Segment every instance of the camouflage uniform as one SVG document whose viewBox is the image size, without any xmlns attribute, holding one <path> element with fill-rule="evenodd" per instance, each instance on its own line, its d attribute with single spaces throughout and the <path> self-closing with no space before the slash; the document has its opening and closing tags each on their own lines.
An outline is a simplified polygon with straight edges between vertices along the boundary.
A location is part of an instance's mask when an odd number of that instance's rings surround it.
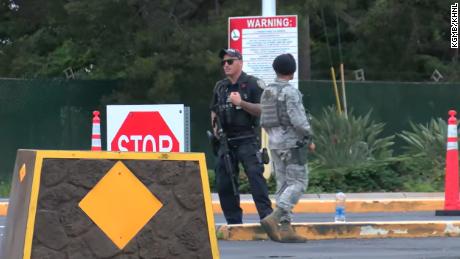
<svg viewBox="0 0 460 259">
<path fill-rule="evenodd" d="M 308 168 L 306 164 L 308 144 L 305 140 L 313 135 L 302 101 L 302 94 L 285 80 L 277 78 L 274 83 L 270 84 L 265 88 L 261 98 L 262 113 L 261 116 L 261 124 L 267 132 L 269 137 L 269 145 L 272 161 L 272 171 L 277 183 L 276 201 L 278 206 L 286 213 L 281 216 L 281 222 L 285 221 L 290 222 L 291 220 L 292 208 L 297 204 L 299 199 L 306 189 L 308 184 Z"/>
</svg>

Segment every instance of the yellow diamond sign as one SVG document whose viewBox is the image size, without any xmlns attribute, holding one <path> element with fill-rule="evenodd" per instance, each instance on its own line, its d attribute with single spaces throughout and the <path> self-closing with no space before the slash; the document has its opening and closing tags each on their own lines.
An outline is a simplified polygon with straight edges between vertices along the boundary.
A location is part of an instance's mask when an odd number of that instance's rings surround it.
<svg viewBox="0 0 460 259">
<path fill-rule="evenodd" d="M 93 221 L 114 243 L 119 249 L 123 249 L 126 245 L 145 225 L 158 211 L 163 205 L 147 188 L 120 160 L 107 173 L 80 202 L 79 206 Z"/>
<path fill-rule="evenodd" d="M 24 179 L 26 175 L 26 166 L 27 165 L 23 164 L 20 169 L 19 174 L 19 179 L 21 183 Z"/>
</svg>

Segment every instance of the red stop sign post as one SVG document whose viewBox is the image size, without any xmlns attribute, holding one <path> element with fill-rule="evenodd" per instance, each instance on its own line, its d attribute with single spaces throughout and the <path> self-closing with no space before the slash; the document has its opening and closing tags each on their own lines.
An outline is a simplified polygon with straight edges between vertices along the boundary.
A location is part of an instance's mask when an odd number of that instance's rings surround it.
<svg viewBox="0 0 460 259">
<path fill-rule="evenodd" d="M 125 151 L 148 152 L 179 152 L 179 142 L 159 112 L 130 112 L 121 126 L 111 143 L 111 151 Z"/>
</svg>

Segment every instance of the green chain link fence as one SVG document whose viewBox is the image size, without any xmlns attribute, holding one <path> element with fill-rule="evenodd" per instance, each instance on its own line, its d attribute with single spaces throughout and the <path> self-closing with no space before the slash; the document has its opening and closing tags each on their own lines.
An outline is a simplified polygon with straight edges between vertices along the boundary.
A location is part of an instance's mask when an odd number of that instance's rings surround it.
<svg viewBox="0 0 460 259">
<path fill-rule="evenodd" d="M 0 180 L 8 181 L 12 173 L 16 151 L 21 148 L 36 149 L 89 150 L 90 146 L 92 110 L 101 110 L 101 123 L 103 150 L 105 146 L 105 108 L 101 101 L 104 97 L 115 91 L 122 82 L 118 81 L 51 80 L 30 80 L 0 79 L 0 119 Z M 409 128 L 409 121 L 425 123 L 434 117 L 447 118 L 447 111 L 452 108 L 460 110 L 460 83 L 443 84 L 427 83 L 373 82 L 347 82 L 348 107 L 356 114 L 364 114 L 373 109 L 372 119 L 386 123 L 385 134 L 390 135 Z M 191 139 L 193 152 L 205 152 L 207 156 L 208 168 L 212 170 L 214 161 L 208 145 L 205 132 L 209 127 L 209 111 L 207 105 L 214 85 L 209 85 L 209 93 L 197 93 L 193 96 L 189 96 L 182 102 L 191 109 Z M 300 89 L 304 95 L 305 105 L 315 117 L 320 115 L 323 108 L 335 104 L 331 81 L 308 81 L 300 83 Z"/>
</svg>

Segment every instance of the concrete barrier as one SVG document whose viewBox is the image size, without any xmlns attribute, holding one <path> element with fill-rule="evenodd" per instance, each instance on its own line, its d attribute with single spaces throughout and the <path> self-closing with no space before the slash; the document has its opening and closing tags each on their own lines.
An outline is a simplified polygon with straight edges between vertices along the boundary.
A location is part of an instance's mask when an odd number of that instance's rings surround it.
<svg viewBox="0 0 460 259">
<path fill-rule="evenodd" d="M 13 177 L 7 221 L 0 258 L 17 259 L 72 258 L 219 258 L 207 173 L 204 154 L 190 153 L 146 153 L 19 150 L 17 157 Z"/>
</svg>

